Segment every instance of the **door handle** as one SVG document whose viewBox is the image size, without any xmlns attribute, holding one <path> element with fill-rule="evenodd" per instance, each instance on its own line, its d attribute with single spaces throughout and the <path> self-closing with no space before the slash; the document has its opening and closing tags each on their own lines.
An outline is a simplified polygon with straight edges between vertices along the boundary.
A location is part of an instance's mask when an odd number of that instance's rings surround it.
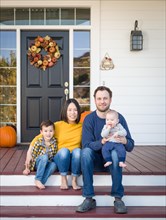
<svg viewBox="0 0 166 220">
<path fill-rule="evenodd" d="M 67 87 L 64 91 L 64 93 L 66 96 L 66 100 L 68 100 L 69 89 L 68 91 Z"/>
</svg>

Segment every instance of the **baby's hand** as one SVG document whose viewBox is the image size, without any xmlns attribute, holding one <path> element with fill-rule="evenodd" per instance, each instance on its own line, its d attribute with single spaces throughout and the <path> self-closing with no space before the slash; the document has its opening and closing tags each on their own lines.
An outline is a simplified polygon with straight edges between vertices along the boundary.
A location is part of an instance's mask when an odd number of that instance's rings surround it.
<svg viewBox="0 0 166 220">
<path fill-rule="evenodd" d="M 114 138 L 118 138 L 119 137 L 118 132 L 114 133 L 113 136 Z"/>
<path fill-rule="evenodd" d="M 107 129 L 111 129 L 111 125 L 107 124 L 106 127 Z"/>
</svg>

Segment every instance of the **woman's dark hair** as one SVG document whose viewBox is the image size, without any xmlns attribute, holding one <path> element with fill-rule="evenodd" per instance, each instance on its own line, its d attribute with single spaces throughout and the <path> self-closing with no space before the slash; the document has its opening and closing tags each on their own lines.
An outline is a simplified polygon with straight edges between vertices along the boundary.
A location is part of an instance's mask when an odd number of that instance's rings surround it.
<svg viewBox="0 0 166 220">
<path fill-rule="evenodd" d="M 78 104 L 77 100 L 73 99 L 70 99 L 66 100 L 66 101 L 63 106 L 61 112 L 61 120 L 62 120 L 68 123 L 67 112 L 67 111 L 69 104 L 73 103 L 76 107 L 77 109 L 78 115 L 77 116 L 76 123 L 78 124 L 80 120 L 81 115 L 81 111 L 79 103 Z"/>
<path fill-rule="evenodd" d="M 96 97 L 96 93 L 99 91 L 105 91 L 106 90 L 109 94 L 110 98 L 112 98 L 112 92 L 108 87 L 104 86 L 99 86 L 99 88 L 98 86 L 94 92 L 94 99 Z"/>
</svg>

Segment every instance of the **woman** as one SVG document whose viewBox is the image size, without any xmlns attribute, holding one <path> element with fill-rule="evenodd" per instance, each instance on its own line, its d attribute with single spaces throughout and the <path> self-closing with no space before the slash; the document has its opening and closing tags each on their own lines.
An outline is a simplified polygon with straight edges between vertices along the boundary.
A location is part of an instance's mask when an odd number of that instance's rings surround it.
<svg viewBox="0 0 166 220">
<path fill-rule="evenodd" d="M 80 161 L 81 149 L 82 127 L 82 123 L 79 123 L 80 119 L 81 112 L 80 107 L 78 103 L 75 99 L 68 99 L 65 103 L 62 110 L 61 115 L 61 121 L 55 122 L 55 137 L 57 141 L 57 149 L 58 151 L 53 160 L 57 166 L 61 176 L 61 184 L 60 188 L 63 189 L 68 189 L 68 185 L 67 176 L 68 172 L 71 171 L 72 179 L 72 186 L 74 190 L 78 190 L 82 188 L 77 184 L 77 178 L 81 173 L 81 165 Z M 33 147 L 36 140 L 39 136 L 38 134 L 37 138 L 36 136 L 31 143 L 32 148 Z"/>
</svg>

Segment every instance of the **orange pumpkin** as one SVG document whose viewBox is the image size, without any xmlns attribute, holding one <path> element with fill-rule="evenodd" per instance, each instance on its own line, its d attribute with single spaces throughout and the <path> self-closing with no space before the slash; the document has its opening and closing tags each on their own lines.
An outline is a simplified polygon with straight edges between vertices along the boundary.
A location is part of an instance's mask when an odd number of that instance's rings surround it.
<svg viewBox="0 0 166 220">
<path fill-rule="evenodd" d="M 81 117 L 80 121 L 82 124 L 84 120 L 87 115 L 91 113 L 91 111 L 83 111 L 85 112 L 81 113 Z"/>
<path fill-rule="evenodd" d="M 17 139 L 16 130 L 11 126 L 3 126 L 5 127 L 0 127 L 0 147 L 14 147 L 16 144 Z"/>
</svg>

